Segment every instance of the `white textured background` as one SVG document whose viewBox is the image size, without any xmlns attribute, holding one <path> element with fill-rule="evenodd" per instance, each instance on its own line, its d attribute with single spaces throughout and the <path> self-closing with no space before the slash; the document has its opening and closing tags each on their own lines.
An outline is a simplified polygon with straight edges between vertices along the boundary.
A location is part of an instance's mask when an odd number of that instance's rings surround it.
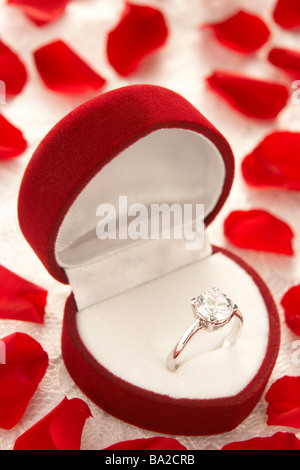
<svg viewBox="0 0 300 470">
<path fill-rule="evenodd" d="M 177 91 L 193 103 L 225 136 L 231 144 L 236 157 L 237 169 L 233 191 L 224 208 L 209 230 L 214 244 L 228 246 L 222 234 L 222 223 L 226 215 L 233 209 L 257 207 L 267 209 L 290 224 L 295 232 L 295 258 L 255 253 L 230 248 L 255 267 L 268 284 L 278 304 L 287 289 L 300 281 L 300 194 L 281 191 L 260 191 L 247 188 L 240 177 L 240 163 L 243 157 L 256 146 L 262 137 L 275 128 L 300 131 L 300 105 L 290 103 L 276 122 L 260 122 L 248 119 L 232 110 L 208 90 L 202 79 L 216 68 L 226 68 L 284 82 L 291 86 L 287 78 L 265 61 L 266 54 L 271 44 L 299 47 L 300 34 L 283 32 L 272 22 L 271 15 L 275 0 L 151 0 L 150 4 L 160 7 L 167 19 L 170 32 L 168 44 L 154 56 L 147 59 L 137 73 L 129 79 L 120 79 L 108 63 L 105 52 L 106 33 L 115 25 L 123 7 L 123 0 L 76 0 L 70 4 L 64 17 L 54 24 L 39 28 L 30 23 L 18 9 L 8 6 L 0 0 L 0 38 L 19 54 L 29 70 L 29 81 L 22 94 L 2 107 L 1 112 L 24 132 L 30 146 L 24 155 L 12 161 L 0 163 L 0 264 L 49 290 L 47 313 L 44 326 L 18 322 L 0 321 L 0 338 L 19 330 L 27 333 L 40 342 L 50 356 L 50 365 L 46 374 L 20 423 L 11 432 L 0 431 L 0 449 L 12 449 L 16 438 L 55 407 L 66 396 L 83 398 L 89 405 L 94 418 L 87 421 L 83 432 L 82 449 L 102 449 L 121 440 L 150 437 L 156 434 L 126 424 L 108 415 L 87 400 L 69 377 L 61 358 L 60 339 L 64 303 L 70 288 L 61 285 L 51 278 L 23 238 L 18 225 L 16 210 L 18 189 L 24 169 L 38 143 L 59 119 L 80 104 L 94 95 L 90 94 L 74 98 L 53 93 L 44 87 L 35 69 L 32 53 L 35 49 L 57 38 L 65 40 L 108 81 L 105 91 L 132 83 L 149 83 L 164 86 Z M 213 39 L 208 31 L 201 32 L 198 25 L 212 19 L 221 19 L 238 6 L 250 9 L 266 18 L 273 29 L 273 38 L 270 44 L 254 56 L 241 56 L 224 48 Z M 219 449 L 229 442 L 248 439 L 257 436 L 269 436 L 282 429 L 266 426 L 266 404 L 263 397 L 251 416 L 234 431 L 227 434 L 209 437 L 177 437 L 189 449 Z M 285 374 L 298 375 L 300 367 L 292 363 L 292 342 L 299 339 L 286 328 L 281 308 L 282 341 L 280 354 L 270 384 Z M 144 5 L 146 1 L 133 0 Z M 287 427 L 283 430 L 295 432 Z"/>
</svg>

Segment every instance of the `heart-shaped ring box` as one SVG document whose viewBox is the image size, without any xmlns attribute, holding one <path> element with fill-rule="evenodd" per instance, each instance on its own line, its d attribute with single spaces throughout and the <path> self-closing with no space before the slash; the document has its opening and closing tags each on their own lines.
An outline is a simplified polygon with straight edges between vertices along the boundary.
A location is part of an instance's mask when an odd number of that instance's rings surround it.
<svg viewBox="0 0 300 470">
<path fill-rule="evenodd" d="M 263 394 L 278 355 L 280 332 L 277 309 L 268 289 L 256 272 L 233 254 L 205 243 L 202 250 L 186 250 L 183 239 L 101 240 L 96 236 L 98 206 L 105 203 L 118 207 L 120 196 L 127 196 L 128 207 L 134 204 L 204 204 L 205 225 L 210 224 L 228 198 L 234 175 L 234 159 L 229 145 L 223 136 L 188 102 L 178 94 L 164 88 L 148 85 L 135 85 L 114 90 L 98 97 L 77 108 L 54 127 L 37 148 L 25 172 L 20 189 L 18 206 L 20 226 L 25 237 L 50 274 L 57 280 L 72 285 L 72 294 L 66 302 L 62 338 L 62 353 L 68 371 L 81 390 L 94 402 L 109 413 L 126 422 L 161 433 L 177 435 L 203 435 L 227 432 L 238 426 L 251 412 Z M 221 349 L 212 347 L 213 335 L 202 333 L 198 340 L 196 335 L 182 355 L 180 367 L 174 373 L 166 369 L 166 359 L 169 352 L 193 321 L 190 300 L 201 292 L 217 286 L 237 303 L 244 316 L 243 332 L 235 345 Z M 117 215 L 121 219 L 125 215 L 120 211 Z"/>
</svg>

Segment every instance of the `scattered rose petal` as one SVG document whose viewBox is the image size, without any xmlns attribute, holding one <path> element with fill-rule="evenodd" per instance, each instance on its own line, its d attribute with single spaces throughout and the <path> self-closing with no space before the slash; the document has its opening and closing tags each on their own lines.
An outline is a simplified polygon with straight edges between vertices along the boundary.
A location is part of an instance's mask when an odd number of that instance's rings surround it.
<svg viewBox="0 0 300 470">
<path fill-rule="evenodd" d="M 267 411 L 268 419 L 267 424 L 269 425 L 288 426 L 294 428 L 300 429 L 300 377 L 293 377 L 285 376 L 276 381 L 270 388 L 267 393 L 265 398 L 269 405 Z"/>
<path fill-rule="evenodd" d="M 284 309 L 285 316 L 286 322 L 290 329 L 296 334 L 300 336 L 300 285 L 296 285 L 287 291 L 282 299 L 281 304 Z"/>
<path fill-rule="evenodd" d="M 279 48 L 274 48 L 269 52 L 268 59 L 273 65 L 282 69 L 290 75 L 295 79 L 298 79 L 300 75 L 300 52 L 294 50 Z"/>
<path fill-rule="evenodd" d="M 0 161 L 10 159 L 16 157 L 20 155 L 25 151 L 27 147 L 27 143 L 21 131 L 14 126 L 1 115 L 0 116 Z"/>
<path fill-rule="evenodd" d="M 226 219 L 224 223 L 224 233 L 228 240 L 234 245 L 241 248 L 287 255 L 292 256 L 294 253 L 292 245 L 292 240 L 294 235 L 290 227 L 284 222 L 268 212 L 263 210 L 256 209 L 245 211 L 233 211 Z"/>
<path fill-rule="evenodd" d="M 52 22 L 56 20 L 64 14 L 66 7 L 70 0 L 6 0 L 8 4 L 14 5 L 20 8 L 26 16 L 38 26 L 42 26 L 48 23 Z"/>
<path fill-rule="evenodd" d="M 69 400 L 66 397 L 61 403 L 37 423 L 18 438 L 14 446 L 14 450 L 80 450 L 82 432 L 86 420 L 92 416 L 89 408 L 85 402 L 77 398 Z"/>
<path fill-rule="evenodd" d="M 0 40 L 0 80 L 4 82 L 5 86 L 5 96 L 9 98 L 18 95 L 23 89 L 27 81 L 27 73 L 26 69 L 24 65 L 16 53 L 14 52 L 6 45 Z"/>
<path fill-rule="evenodd" d="M 260 49 L 268 40 L 270 36 L 270 30 L 262 19 L 257 16 L 244 11 L 238 11 L 236 14 L 222 22 L 208 25 L 204 25 L 204 27 L 211 27 L 218 41 L 225 46 L 239 52 L 246 53 L 254 52 Z"/>
<path fill-rule="evenodd" d="M 245 158 L 242 163 L 242 173 L 245 180 L 248 184 L 258 187 L 278 187 L 289 190 L 300 190 L 300 162 L 299 158 L 300 152 L 300 133 L 295 132 L 275 131 L 263 139 L 261 143 L 248 155 Z"/>
<path fill-rule="evenodd" d="M 224 446 L 222 450 L 262 450 L 266 451 L 275 450 L 300 450 L 300 441 L 294 434 L 290 433 L 286 433 L 280 432 L 270 437 L 256 438 L 244 441 L 232 443 Z"/>
<path fill-rule="evenodd" d="M 242 163 L 242 172 L 246 182 L 253 186 L 262 187 L 267 186 L 300 191 L 300 164 L 299 160 L 300 144 L 300 132 L 292 132 L 276 131 L 264 138 L 262 142 L 248 155 L 245 158 Z"/>
<path fill-rule="evenodd" d="M 39 343 L 29 336 L 22 333 L 15 333 L 2 339 L 0 343 L 5 351 L 5 361 L 1 361 L 0 368 L 0 428 L 8 430 L 14 427 L 21 419 L 28 405 L 47 369 L 48 365 L 48 356 Z"/>
<path fill-rule="evenodd" d="M 286 105 L 289 98 L 289 91 L 285 86 L 277 83 L 263 81 L 223 71 L 215 71 L 207 80 L 212 89 L 228 102 L 234 108 L 245 115 L 249 117 L 261 119 L 274 119 Z"/>
<path fill-rule="evenodd" d="M 68 93 L 79 93 L 91 90 L 99 90 L 105 85 L 106 81 L 92 69 L 66 44 L 62 40 L 57 40 L 35 51 L 34 57 L 37 68 L 46 86 L 52 90 L 57 92 Z"/>
<path fill-rule="evenodd" d="M 300 26 L 300 0 L 278 0 L 273 14 L 274 20 L 282 27 L 286 29 L 292 29 L 296 27 Z"/>
<path fill-rule="evenodd" d="M 24 279 L 0 265 L 0 318 L 4 319 L 28 321 L 38 323 L 43 323 L 43 318 L 45 313 L 45 309 L 47 296 L 47 291 L 44 289 Z"/>
<path fill-rule="evenodd" d="M 107 42 L 107 54 L 110 63 L 120 75 L 126 76 L 134 72 L 144 58 L 164 45 L 168 36 L 168 29 L 163 14 L 158 10 L 149 6 L 143 6 L 126 2 L 125 8 L 118 24 L 108 35 Z"/>
<path fill-rule="evenodd" d="M 170 438 L 158 437 L 154 437 L 154 438 L 131 440 L 117 443 L 103 450 L 186 450 L 186 447 L 182 446 L 176 439 Z"/>
</svg>

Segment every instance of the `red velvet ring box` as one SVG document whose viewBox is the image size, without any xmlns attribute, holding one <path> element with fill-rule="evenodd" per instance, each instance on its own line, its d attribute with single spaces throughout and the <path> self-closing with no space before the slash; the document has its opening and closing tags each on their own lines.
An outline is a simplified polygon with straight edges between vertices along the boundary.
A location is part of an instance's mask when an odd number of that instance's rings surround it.
<svg viewBox="0 0 300 470">
<path fill-rule="evenodd" d="M 73 292 L 66 302 L 62 339 L 62 353 L 68 371 L 81 390 L 95 403 L 112 415 L 131 424 L 157 432 L 176 435 L 203 435 L 227 432 L 238 426 L 251 412 L 261 398 L 277 358 L 280 336 L 278 314 L 270 292 L 256 272 L 235 256 L 206 242 L 202 250 L 186 250 L 182 240 L 101 240 L 96 236 L 97 208 L 104 203 L 118 205 L 119 196 L 127 196 L 128 206 L 135 204 L 204 204 L 204 216 L 206 227 L 214 219 L 228 197 L 234 176 L 234 159 L 229 145 L 225 139 L 190 103 L 173 91 L 150 85 L 135 85 L 111 91 L 88 102 L 72 112 L 54 127 L 37 148 L 25 172 L 19 194 L 19 222 L 24 235 L 50 274 L 58 281 L 70 284 Z M 182 355 L 180 367 L 174 373 L 166 369 L 166 359 L 171 349 L 194 320 L 190 305 L 190 299 L 213 287 L 218 287 L 237 303 L 244 316 L 243 332 L 236 344 L 226 348 L 213 348 L 214 335 L 208 333 L 197 340 L 197 334 Z M 117 215 L 120 220 L 124 215 L 120 210 Z"/>
</svg>

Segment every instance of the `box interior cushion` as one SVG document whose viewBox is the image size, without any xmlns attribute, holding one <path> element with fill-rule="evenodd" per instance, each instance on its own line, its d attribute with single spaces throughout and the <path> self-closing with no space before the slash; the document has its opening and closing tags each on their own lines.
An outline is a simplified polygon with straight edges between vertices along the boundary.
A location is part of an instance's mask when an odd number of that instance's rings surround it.
<svg viewBox="0 0 300 470">
<path fill-rule="evenodd" d="M 211 256 L 142 285 L 77 312 L 77 327 L 81 339 L 94 358 L 111 373 L 125 381 L 146 390 L 175 398 L 206 399 L 235 396 L 247 386 L 258 372 L 265 358 L 269 340 L 269 314 L 260 290 L 251 276 L 237 263 L 222 253 L 216 253 Z M 229 326 L 216 333 L 201 332 L 196 334 L 180 358 L 180 366 L 175 373 L 168 371 L 165 364 L 166 358 L 171 349 L 194 320 L 189 301 L 204 290 L 218 287 L 236 302 L 243 314 L 244 324 L 241 336 L 235 345 L 225 348 L 216 348 L 228 330 Z"/>
<path fill-rule="evenodd" d="M 150 217 L 152 204 L 168 204 L 170 208 L 175 202 L 184 208 L 184 204 L 192 204 L 195 217 L 195 204 L 204 204 L 204 218 L 213 211 L 221 196 L 225 179 L 225 166 L 221 154 L 211 141 L 201 134 L 189 130 L 179 129 L 161 129 L 151 133 L 130 146 L 104 167 L 85 187 L 75 200 L 65 216 L 58 233 L 55 248 L 57 262 L 65 270 L 80 310 L 105 298 L 115 295 L 186 265 L 197 261 L 211 252 L 206 243 L 203 250 L 185 250 L 186 240 L 121 240 L 99 240 L 96 233 L 97 222 L 102 219 L 96 216 L 97 208 L 100 204 L 111 204 L 116 210 L 117 219 L 122 219 L 125 215 L 119 212 L 119 196 L 127 196 L 128 207 L 133 204 L 143 204 L 147 209 Z"/>
</svg>

